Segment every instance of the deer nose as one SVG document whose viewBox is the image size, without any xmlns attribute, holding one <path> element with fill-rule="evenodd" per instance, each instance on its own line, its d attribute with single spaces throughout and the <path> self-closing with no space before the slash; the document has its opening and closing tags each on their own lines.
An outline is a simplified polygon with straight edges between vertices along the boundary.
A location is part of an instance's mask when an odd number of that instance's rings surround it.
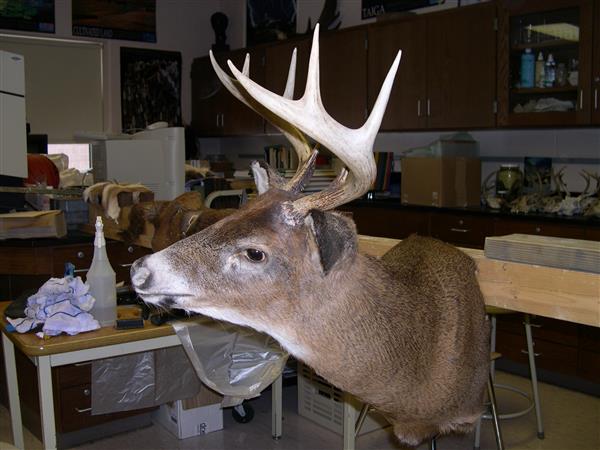
<svg viewBox="0 0 600 450">
<path fill-rule="evenodd" d="M 132 266 L 130 272 L 131 281 L 135 289 L 141 289 L 148 284 L 151 279 L 151 274 L 150 270 L 145 267 L 144 262 L 147 257 L 145 256 L 135 261 Z"/>
</svg>

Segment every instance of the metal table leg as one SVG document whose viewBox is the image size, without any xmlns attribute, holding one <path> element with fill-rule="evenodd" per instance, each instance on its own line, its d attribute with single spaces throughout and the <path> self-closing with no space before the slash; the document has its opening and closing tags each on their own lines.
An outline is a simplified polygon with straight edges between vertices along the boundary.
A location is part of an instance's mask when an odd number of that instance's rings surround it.
<svg viewBox="0 0 600 450">
<path fill-rule="evenodd" d="M 40 405 L 41 420 L 44 448 L 47 450 L 56 450 L 56 432 L 54 410 L 51 367 L 49 356 L 38 356 L 37 361 L 38 382 Z"/>
<path fill-rule="evenodd" d="M 281 438 L 282 434 L 282 374 L 272 383 L 272 433 L 273 439 L 277 439 Z"/>
<path fill-rule="evenodd" d="M 11 422 L 14 446 L 20 449 L 24 449 L 24 444 L 23 431 L 18 386 L 14 345 L 3 332 L 2 334 L 3 348 L 4 354 L 6 375 L 8 391 Z"/>
<path fill-rule="evenodd" d="M 356 409 L 353 407 L 350 395 L 344 392 L 343 411 L 343 450 L 355 450 L 355 441 L 356 423 L 357 419 L 356 414 Z"/>
</svg>

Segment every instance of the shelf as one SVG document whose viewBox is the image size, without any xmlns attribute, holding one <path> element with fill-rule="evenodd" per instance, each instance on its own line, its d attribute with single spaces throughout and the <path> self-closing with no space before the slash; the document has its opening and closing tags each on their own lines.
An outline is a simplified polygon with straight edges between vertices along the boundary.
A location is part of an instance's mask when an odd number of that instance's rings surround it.
<svg viewBox="0 0 600 450">
<path fill-rule="evenodd" d="M 558 93 L 577 92 L 579 86 L 566 86 L 562 87 L 558 87 L 538 88 L 512 88 L 510 93 L 523 95 L 530 94 L 545 94 Z"/>
<path fill-rule="evenodd" d="M 511 46 L 511 51 L 517 51 L 521 52 L 528 48 L 533 49 L 541 49 L 553 47 L 565 47 L 572 46 L 574 47 L 579 46 L 580 42 L 567 40 L 558 39 L 556 40 L 551 40 L 535 43 L 528 43 L 518 44 Z"/>
</svg>

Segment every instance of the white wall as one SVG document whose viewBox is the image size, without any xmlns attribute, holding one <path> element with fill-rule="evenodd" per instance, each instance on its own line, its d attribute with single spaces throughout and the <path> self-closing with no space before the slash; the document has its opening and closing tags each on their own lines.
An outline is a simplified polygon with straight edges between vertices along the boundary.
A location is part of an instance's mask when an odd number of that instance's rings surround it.
<svg viewBox="0 0 600 450">
<path fill-rule="evenodd" d="M 71 0 L 55 0 L 56 34 L 40 33 L 21 33 L 11 30 L 2 30 L 9 33 L 33 35 L 43 37 L 57 37 L 74 39 L 102 41 L 104 45 L 103 74 L 104 78 L 104 100 L 105 128 L 111 132 L 121 132 L 120 83 L 120 47 L 135 47 L 174 51 L 180 51 L 182 55 L 182 112 L 184 124 L 191 123 L 191 94 L 190 71 L 192 60 L 196 57 L 206 55 L 214 40 L 214 33 L 210 25 L 210 16 L 221 8 L 222 0 L 156 0 L 156 21 L 157 43 L 146 43 L 135 41 L 113 40 L 73 37 L 71 32 L 72 24 Z"/>
</svg>

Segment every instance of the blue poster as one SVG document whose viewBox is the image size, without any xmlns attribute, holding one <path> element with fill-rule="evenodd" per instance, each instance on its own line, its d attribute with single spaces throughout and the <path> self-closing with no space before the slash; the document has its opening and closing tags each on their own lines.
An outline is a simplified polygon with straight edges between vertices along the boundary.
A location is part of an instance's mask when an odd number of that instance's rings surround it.
<svg viewBox="0 0 600 450">
<path fill-rule="evenodd" d="M 54 0 L 5 0 L 0 2 L 0 29 L 7 29 L 51 33 L 55 33 L 55 21 Z"/>
</svg>

